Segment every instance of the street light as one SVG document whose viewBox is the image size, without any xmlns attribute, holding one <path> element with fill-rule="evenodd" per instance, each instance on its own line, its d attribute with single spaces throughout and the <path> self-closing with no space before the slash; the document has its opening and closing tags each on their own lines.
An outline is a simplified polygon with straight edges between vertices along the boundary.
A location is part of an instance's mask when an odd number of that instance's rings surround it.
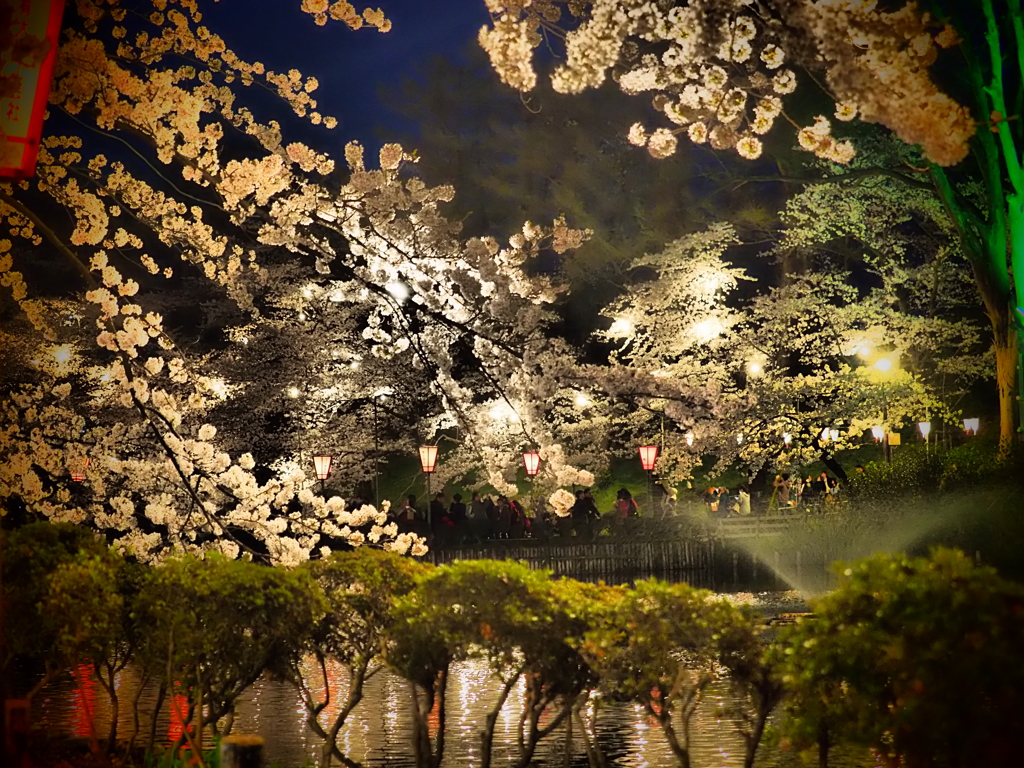
<svg viewBox="0 0 1024 768">
<path fill-rule="evenodd" d="M 969 433 L 973 432 L 977 434 L 980 424 L 980 419 L 976 418 L 971 418 L 967 419 L 964 419 L 963 422 L 965 433 Z"/>
<path fill-rule="evenodd" d="M 876 442 L 877 442 L 883 439 L 885 434 L 885 428 L 880 425 L 876 425 L 871 427 L 871 432 Z"/>
<path fill-rule="evenodd" d="M 647 445 L 638 448 L 642 467 L 648 474 L 648 499 L 652 516 L 654 511 L 653 490 L 653 482 L 652 475 L 656 465 L 659 449 L 658 445 Z"/>
<path fill-rule="evenodd" d="M 418 448 L 422 472 L 426 475 L 427 515 L 428 526 L 432 526 L 430 507 L 430 480 L 431 474 L 435 471 L 438 451 L 438 446 L 434 445 L 430 446 L 421 446 Z"/>
<path fill-rule="evenodd" d="M 886 386 L 886 379 L 894 369 L 896 364 L 892 357 L 886 356 L 881 356 L 872 363 L 871 367 L 883 375 L 881 382 L 883 402 L 883 420 L 886 431 L 884 431 L 882 440 L 883 454 L 886 462 L 891 464 L 891 451 L 889 435 L 888 412 L 888 404 Z"/>
<path fill-rule="evenodd" d="M 321 481 L 321 490 L 323 490 L 326 480 L 330 473 L 332 462 L 332 456 L 328 455 L 313 456 L 315 477 Z"/>
</svg>

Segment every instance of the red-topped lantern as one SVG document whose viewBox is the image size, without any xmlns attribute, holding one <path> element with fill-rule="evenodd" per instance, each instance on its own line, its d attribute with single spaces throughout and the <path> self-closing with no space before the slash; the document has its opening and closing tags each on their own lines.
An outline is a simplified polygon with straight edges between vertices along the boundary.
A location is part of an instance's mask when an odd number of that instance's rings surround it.
<svg viewBox="0 0 1024 768">
<path fill-rule="evenodd" d="M 7 44 L 0 53 L 0 177 L 28 178 L 34 173 L 59 39 L 64 0 L 23 0 L 19 2 L 4 2 L 0 8 L 0 23 L 6 27 L 0 31 Z"/>
<path fill-rule="evenodd" d="M 525 469 L 528 476 L 532 477 L 536 476 L 539 470 L 541 459 L 538 453 L 534 452 L 524 452 L 522 456 Z"/>
<path fill-rule="evenodd" d="M 650 472 L 654 470 L 658 455 L 659 449 L 657 445 L 639 446 L 639 452 L 643 470 Z"/>
<path fill-rule="evenodd" d="M 433 446 L 423 446 L 419 447 L 419 455 L 422 471 L 427 474 L 434 473 L 436 466 L 438 451 L 438 446 Z"/>
<path fill-rule="evenodd" d="M 327 455 L 313 456 L 315 477 L 322 482 L 328 478 L 331 470 L 332 462 L 332 456 Z"/>
<path fill-rule="evenodd" d="M 90 458 L 86 457 L 77 463 L 76 467 L 71 470 L 70 473 L 71 480 L 75 482 L 83 482 L 86 477 L 86 472 L 91 462 Z"/>
</svg>

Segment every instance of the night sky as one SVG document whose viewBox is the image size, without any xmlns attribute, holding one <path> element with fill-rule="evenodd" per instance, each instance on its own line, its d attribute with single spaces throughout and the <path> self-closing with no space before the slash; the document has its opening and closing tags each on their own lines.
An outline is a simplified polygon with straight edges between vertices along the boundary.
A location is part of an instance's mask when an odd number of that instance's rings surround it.
<svg viewBox="0 0 1024 768">
<path fill-rule="evenodd" d="M 336 116 L 340 124 L 333 130 L 295 126 L 302 135 L 297 137 L 288 126 L 284 138 L 299 138 L 336 155 L 349 140 L 360 140 L 374 155 L 390 125 L 400 128 L 399 118 L 384 110 L 378 99 L 378 88 L 397 89 L 402 80 L 418 73 L 437 55 L 459 57 L 475 38 L 480 27 L 490 20 L 483 0 L 354 0 L 355 7 L 380 7 L 394 25 L 386 35 L 368 27 L 354 32 L 339 22 L 329 21 L 326 26 L 318 27 L 311 16 L 299 10 L 301 0 L 222 0 L 203 4 L 204 20 L 239 56 L 248 61 L 258 60 L 278 73 L 296 67 L 305 76 L 316 76 L 320 85 L 314 94 L 321 114 Z M 274 118 L 285 121 L 285 115 L 275 113 Z M 495 88 L 504 87 L 495 75 Z"/>
</svg>

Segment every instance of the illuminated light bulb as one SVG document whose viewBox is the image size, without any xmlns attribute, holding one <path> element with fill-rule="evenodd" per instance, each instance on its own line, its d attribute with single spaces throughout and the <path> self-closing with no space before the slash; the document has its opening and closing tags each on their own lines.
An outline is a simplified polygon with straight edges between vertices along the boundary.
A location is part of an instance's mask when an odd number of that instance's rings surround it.
<svg viewBox="0 0 1024 768">
<path fill-rule="evenodd" d="M 68 345 L 61 345 L 54 350 L 53 355 L 55 361 L 62 364 L 66 363 L 71 359 L 72 353 L 71 347 Z"/>
<path fill-rule="evenodd" d="M 298 316 L 298 320 L 303 321 L 307 319 L 307 318 L 306 314 L 304 312 L 300 312 Z"/>
<path fill-rule="evenodd" d="M 625 338 L 634 335 L 635 331 L 634 324 L 627 318 L 616 318 L 608 330 L 608 336 L 615 338 Z"/>
<path fill-rule="evenodd" d="M 692 432 L 686 434 L 685 438 L 687 446 L 692 446 L 694 442 L 694 436 Z"/>
<path fill-rule="evenodd" d="M 699 341 L 705 343 L 721 335 L 724 329 L 721 321 L 714 317 L 710 317 L 692 326 L 690 330 L 691 335 Z"/>
<path fill-rule="evenodd" d="M 298 398 L 300 394 L 300 390 L 294 386 L 292 386 L 287 389 L 287 395 L 291 398 Z"/>
<path fill-rule="evenodd" d="M 309 298 L 312 296 L 312 291 L 311 287 L 307 286 L 302 289 L 302 293 L 304 297 Z"/>
<path fill-rule="evenodd" d="M 393 281 L 386 284 L 385 289 L 391 296 L 400 302 L 403 302 L 408 299 L 410 294 L 408 288 L 403 282 Z"/>
<path fill-rule="evenodd" d="M 738 444 L 742 444 L 744 437 L 742 433 L 738 434 L 737 433 L 736 439 Z"/>
<path fill-rule="evenodd" d="M 588 407 L 592 404 L 592 400 L 588 396 L 581 392 L 578 392 L 575 397 L 575 401 L 576 405 L 582 408 Z"/>
<path fill-rule="evenodd" d="M 492 420 L 499 421 L 506 421 L 515 423 L 519 421 L 519 416 L 511 406 L 504 402 L 498 402 L 490 409 L 489 414 Z"/>
<path fill-rule="evenodd" d="M 873 365 L 874 368 L 883 373 L 891 370 L 893 366 L 893 362 L 890 358 L 882 357 L 877 360 Z"/>
</svg>

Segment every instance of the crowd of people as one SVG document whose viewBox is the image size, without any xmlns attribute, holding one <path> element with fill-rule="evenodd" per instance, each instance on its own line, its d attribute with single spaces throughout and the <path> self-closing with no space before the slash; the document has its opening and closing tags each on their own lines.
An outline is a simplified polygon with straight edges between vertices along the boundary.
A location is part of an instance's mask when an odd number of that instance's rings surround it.
<svg viewBox="0 0 1024 768">
<path fill-rule="evenodd" d="M 503 495 L 473 493 L 467 504 L 461 493 L 453 493 L 450 498 L 442 491 L 435 493 L 426 505 L 419 506 L 415 495 L 409 495 L 390 509 L 389 515 L 401 531 L 409 531 L 432 536 L 436 541 L 457 543 L 489 540 L 581 536 L 593 536 L 624 521 L 642 516 L 640 507 L 628 489 L 620 488 L 610 511 L 601 513 L 590 489 L 575 490 L 575 501 L 566 515 L 557 515 L 540 496 L 523 501 Z M 708 487 L 700 497 L 707 515 L 713 518 L 750 515 L 756 513 L 785 514 L 803 510 L 818 510 L 838 500 L 841 486 L 838 480 L 823 472 L 816 477 L 786 473 L 775 475 L 768 502 L 753 503 L 749 486 L 743 483 L 734 491 L 722 486 Z M 671 517 L 677 514 L 678 496 L 675 488 L 666 489 L 659 484 L 659 501 L 648 517 Z M 355 508 L 365 503 L 362 498 L 350 499 L 349 506 Z"/>
<path fill-rule="evenodd" d="M 821 509 L 823 505 L 836 503 L 840 495 L 840 482 L 825 471 L 816 477 L 810 475 L 803 477 L 786 472 L 776 475 L 772 484 L 772 493 L 763 511 L 769 514 L 787 514 L 797 510 Z M 745 516 L 752 514 L 751 496 L 748 486 L 744 484 L 739 486 L 735 494 L 725 487 L 710 487 L 703 493 L 703 501 L 707 514 L 712 517 Z"/>
<path fill-rule="evenodd" d="M 520 500 L 501 495 L 493 496 L 474 492 L 468 506 L 460 493 L 452 494 L 450 502 L 444 492 L 437 492 L 425 507 L 418 507 L 415 495 L 409 495 L 396 507 L 392 507 L 389 514 L 400 530 L 429 533 L 436 539 L 455 542 L 494 539 L 546 538 L 558 536 L 595 535 L 603 528 L 618 521 L 640 516 L 640 510 L 629 489 L 619 489 L 613 511 L 604 514 L 600 512 L 590 489 L 580 489 L 575 492 L 575 500 L 567 515 L 561 516 L 549 509 L 543 498 L 528 499 L 526 507 Z"/>
</svg>

